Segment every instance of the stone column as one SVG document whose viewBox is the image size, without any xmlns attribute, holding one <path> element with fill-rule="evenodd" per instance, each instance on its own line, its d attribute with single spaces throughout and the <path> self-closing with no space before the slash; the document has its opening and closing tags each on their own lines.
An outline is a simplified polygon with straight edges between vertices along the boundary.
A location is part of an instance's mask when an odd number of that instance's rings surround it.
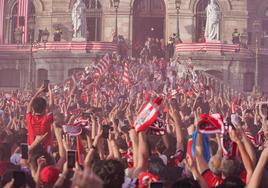
<svg viewBox="0 0 268 188">
<path fill-rule="evenodd" d="M 4 42 L 4 6 L 5 0 L 0 0 L 0 44 L 3 44 Z"/>
</svg>

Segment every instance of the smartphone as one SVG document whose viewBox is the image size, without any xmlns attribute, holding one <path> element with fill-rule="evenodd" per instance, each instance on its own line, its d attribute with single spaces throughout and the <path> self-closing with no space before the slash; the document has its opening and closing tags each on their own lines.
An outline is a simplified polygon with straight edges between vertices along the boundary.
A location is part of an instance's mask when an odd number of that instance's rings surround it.
<svg viewBox="0 0 268 188">
<path fill-rule="evenodd" d="M 102 133 L 103 138 L 108 139 L 109 135 L 109 130 L 112 128 L 108 125 L 103 125 L 103 135 Z"/>
<path fill-rule="evenodd" d="M 67 165 L 68 169 L 70 169 L 75 168 L 76 158 L 76 154 L 77 154 L 76 150 L 71 150 L 67 151 Z"/>
<path fill-rule="evenodd" d="M 12 173 L 12 177 L 14 180 L 14 182 L 13 187 L 17 188 L 17 187 L 21 188 L 19 187 L 26 187 L 26 176 L 24 172 L 22 171 L 13 171 Z"/>
<path fill-rule="evenodd" d="M 163 188 L 163 182 L 153 182 L 151 183 L 150 184 L 150 188 Z"/>
<path fill-rule="evenodd" d="M 49 80 L 44 80 L 44 89 L 45 87 L 44 92 L 48 92 L 48 88 Z"/>
<path fill-rule="evenodd" d="M 21 149 L 22 159 L 28 159 L 28 144 L 25 143 L 21 143 L 20 147 Z"/>
</svg>

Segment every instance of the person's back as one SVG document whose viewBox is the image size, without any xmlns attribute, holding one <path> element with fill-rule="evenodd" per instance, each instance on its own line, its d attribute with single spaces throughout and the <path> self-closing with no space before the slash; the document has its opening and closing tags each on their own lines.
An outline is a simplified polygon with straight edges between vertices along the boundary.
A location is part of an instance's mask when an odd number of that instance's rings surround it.
<svg viewBox="0 0 268 188">
<path fill-rule="evenodd" d="M 28 103 L 26 118 L 27 125 L 28 131 L 28 144 L 30 145 L 33 143 L 37 136 L 41 136 L 46 135 L 44 140 L 43 142 L 43 146 L 47 151 L 51 145 L 51 126 L 53 122 L 53 116 L 52 112 L 53 104 L 53 99 L 52 92 L 49 86 L 49 89 L 48 87 L 49 93 L 49 99 L 48 112 L 46 112 L 47 108 L 47 103 L 45 99 L 37 96 L 43 92 L 45 88 L 43 87 L 39 89 L 39 90 L 31 100 L 29 104 Z"/>
</svg>

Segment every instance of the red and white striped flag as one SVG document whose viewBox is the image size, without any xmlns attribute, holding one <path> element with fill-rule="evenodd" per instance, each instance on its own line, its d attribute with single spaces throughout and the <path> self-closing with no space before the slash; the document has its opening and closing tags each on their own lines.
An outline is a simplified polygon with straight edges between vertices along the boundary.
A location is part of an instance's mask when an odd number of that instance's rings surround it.
<svg viewBox="0 0 268 188">
<path fill-rule="evenodd" d="M 106 54 L 100 61 L 96 67 L 94 73 L 95 71 L 94 75 L 96 76 L 100 76 L 104 74 L 105 74 L 105 73 L 107 70 L 110 64 L 110 60 L 108 54 Z"/>
<path fill-rule="evenodd" d="M 123 78 L 123 82 L 125 85 L 129 85 L 130 84 L 130 80 L 129 73 L 128 65 L 126 62 L 124 66 Z"/>
</svg>

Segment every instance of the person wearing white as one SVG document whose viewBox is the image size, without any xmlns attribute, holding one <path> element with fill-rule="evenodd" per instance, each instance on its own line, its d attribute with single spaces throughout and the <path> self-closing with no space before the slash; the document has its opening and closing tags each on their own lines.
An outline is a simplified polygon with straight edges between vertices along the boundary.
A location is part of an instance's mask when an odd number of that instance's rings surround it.
<svg viewBox="0 0 268 188">
<path fill-rule="evenodd" d="M 206 15 L 207 17 L 206 22 L 205 35 L 206 41 L 220 40 L 219 39 L 219 34 L 220 16 L 220 9 L 218 5 L 216 4 L 215 0 L 210 0 L 210 5 L 209 3 L 206 9 Z"/>
</svg>

